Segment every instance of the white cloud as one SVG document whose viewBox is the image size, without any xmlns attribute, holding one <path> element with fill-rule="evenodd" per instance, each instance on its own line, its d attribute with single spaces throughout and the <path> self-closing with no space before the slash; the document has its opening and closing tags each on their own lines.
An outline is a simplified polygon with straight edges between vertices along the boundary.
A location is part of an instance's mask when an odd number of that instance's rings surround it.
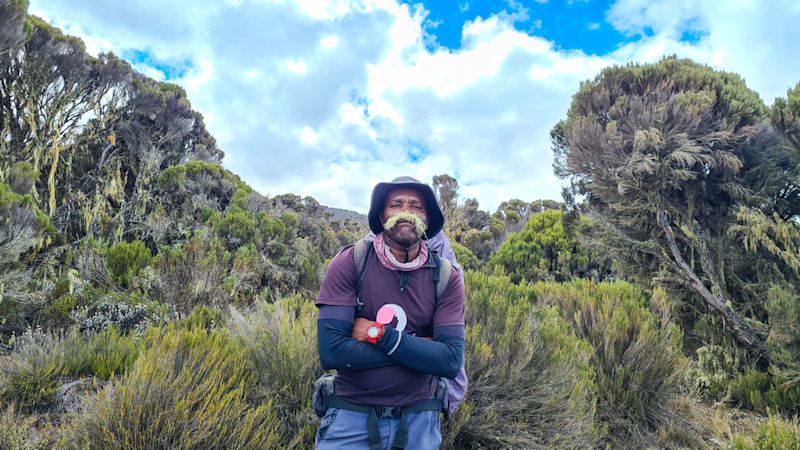
<svg viewBox="0 0 800 450">
<path fill-rule="evenodd" d="M 331 49 L 335 48 L 338 44 L 338 37 L 335 35 L 331 35 L 323 38 L 319 41 L 320 48 L 325 49 Z"/>
<path fill-rule="evenodd" d="M 427 21 L 425 9 L 388 0 L 273 0 L 220 2 L 207 0 L 117 2 L 110 6 L 89 0 L 32 0 L 31 11 L 86 41 L 89 52 L 145 49 L 158 61 L 191 61 L 192 67 L 178 80 L 227 155 L 224 164 L 265 195 L 292 193 L 315 196 L 323 204 L 365 211 L 373 184 L 404 174 L 426 181 L 443 172 L 458 177 L 464 197 L 477 197 L 483 208 L 493 210 L 501 201 L 516 197 L 524 199 L 560 198 L 560 184 L 553 174 L 548 130 L 564 115 L 580 81 L 591 78 L 608 65 L 634 60 L 652 61 L 672 52 L 742 74 L 769 102 L 800 78 L 798 7 L 792 0 L 768 9 L 756 0 L 725 2 L 724 6 L 688 0 L 620 0 L 608 11 L 608 20 L 622 32 L 643 37 L 602 57 L 561 50 L 557 44 L 516 30 L 512 24 L 528 15 L 520 1 L 507 0 L 507 11 L 464 23 L 461 50 L 431 49 L 422 25 Z M 141 63 L 138 68 L 155 77 L 165 77 L 159 70 Z M 685 31 L 700 31 L 697 41 L 681 41 Z"/>
<path fill-rule="evenodd" d="M 308 69 L 304 61 L 300 60 L 294 60 L 290 59 L 285 61 L 285 65 L 287 69 L 291 72 L 301 75 L 306 74 Z"/>
<path fill-rule="evenodd" d="M 684 0 L 618 0 L 608 13 L 609 20 L 620 30 L 632 34 L 641 34 L 651 29 L 653 35 L 639 43 L 626 45 L 617 55 L 626 59 L 653 61 L 666 53 L 689 57 L 717 68 L 738 73 L 744 77 L 749 87 L 759 92 L 768 105 L 778 96 L 784 96 L 787 89 L 800 80 L 800 51 L 797 45 L 800 40 L 800 3 L 794 0 L 773 0 L 766 3 L 759 0 L 739 0 L 723 2 Z M 686 32 L 698 33 L 700 37 L 696 42 L 681 40 Z"/>
</svg>

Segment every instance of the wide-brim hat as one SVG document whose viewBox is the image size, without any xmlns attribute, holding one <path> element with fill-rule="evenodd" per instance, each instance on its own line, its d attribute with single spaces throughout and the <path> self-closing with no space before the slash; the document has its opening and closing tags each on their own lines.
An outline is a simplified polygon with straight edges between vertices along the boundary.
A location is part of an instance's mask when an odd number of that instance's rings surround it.
<svg viewBox="0 0 800 450">
<path fill-rule="evenodd" d="M 403 188 L 413 189 L 418 192 L 424 197 L 428 221 L 428 227 L 423 240 L 434 236 L 440 232 L 444 225 L 444 217 L 433 191 L 431 187 L 411 177 L 405 176 L 401 176 L 389 182 L 382 182 L 377 184 L 373 189 L 368 217 L 369 224 L 371 231 L 377 235 L 384 231 L 380 216 L 385 206 L 386 195 L 392 190 Z"/>
</svg>

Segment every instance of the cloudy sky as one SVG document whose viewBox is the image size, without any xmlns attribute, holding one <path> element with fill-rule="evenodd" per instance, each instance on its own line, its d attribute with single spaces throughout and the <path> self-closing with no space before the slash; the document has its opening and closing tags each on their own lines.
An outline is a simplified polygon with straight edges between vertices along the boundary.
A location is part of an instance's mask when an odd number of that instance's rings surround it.
<svg viewBox="0 0 800 450">
<path fill-rule="evenodd" d="M 314 197 L 324 204 L 366 212 L 372 184 L 407 174 L 429 182 L 434 174 L 449 173 L 458 179 L 463 197 L 477 197 L 482 209 L 493 211 L 503 199 L 560 199 L 560 182 L 553 174 L 548 130 L 563 116 L 580 82 L 596 75 L 603 67 L 633 61 L 655 61 L 664 55 L 675 54 L 741 74 L 768 104 L 800 80 L 800 2 L 791 0 L 425 0 L 421 2 L 390 0 L 142 0 L 127 2 L 86 0 L 31 0 L 30 12 L 85 40 L 89 52 L 113 51 L 152 77 L 184 86 L 194 107 L 205 115 L 207 126 L 227 155 L 223 164 L 266 196 L 290 192 Z"/>
</svg>

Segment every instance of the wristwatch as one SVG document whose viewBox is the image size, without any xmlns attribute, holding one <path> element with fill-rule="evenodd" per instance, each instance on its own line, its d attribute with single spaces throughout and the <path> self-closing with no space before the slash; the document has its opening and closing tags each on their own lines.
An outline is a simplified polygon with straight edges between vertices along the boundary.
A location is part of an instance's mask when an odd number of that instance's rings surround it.
<svg viewBox="0 0 800 450">
<path fill-rule="evenodd" d="M 382 336 L 384 331 L 384 325 L 378 322 L 373 322 L 367 329 L 366 333 L 367 335 L 367 341 L 375 346 Z"/>
</svg>

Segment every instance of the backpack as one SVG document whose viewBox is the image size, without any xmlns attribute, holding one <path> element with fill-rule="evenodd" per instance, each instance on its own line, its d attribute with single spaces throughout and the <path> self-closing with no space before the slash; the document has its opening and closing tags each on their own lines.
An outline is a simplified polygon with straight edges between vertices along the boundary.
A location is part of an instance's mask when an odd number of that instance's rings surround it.
<svg viewBox="0 0 800 450">
<path fill-rule="evenodd" d="M 435 308 L 438 303 L 440 297 L 446 289 L 453 271 L 453 266 L 458 267 L 454 253 L 446 236 L 441 232 L 428 241 L 428 247 L 433 257 L 436 267 L 433 272 L 433 281 L 436 285 L 435 292 Z M 448 414 L 452 414 L 463 399 L 468 385 L 464 363 L 455 379 L 440 378 L 440 382 L 446 389 L 443 401 Z M 366 267 L 367 256 L 373 247 L 374 234 L 370 233 L 369 235 L 361 239 L 354 244 L 354 259 L 358 273 L 356 292 L 357 311 L 364 307 L 359 295 Z M 439 254 L 445 254 L 445 258 L 440 257 Z"/>
</svg>

